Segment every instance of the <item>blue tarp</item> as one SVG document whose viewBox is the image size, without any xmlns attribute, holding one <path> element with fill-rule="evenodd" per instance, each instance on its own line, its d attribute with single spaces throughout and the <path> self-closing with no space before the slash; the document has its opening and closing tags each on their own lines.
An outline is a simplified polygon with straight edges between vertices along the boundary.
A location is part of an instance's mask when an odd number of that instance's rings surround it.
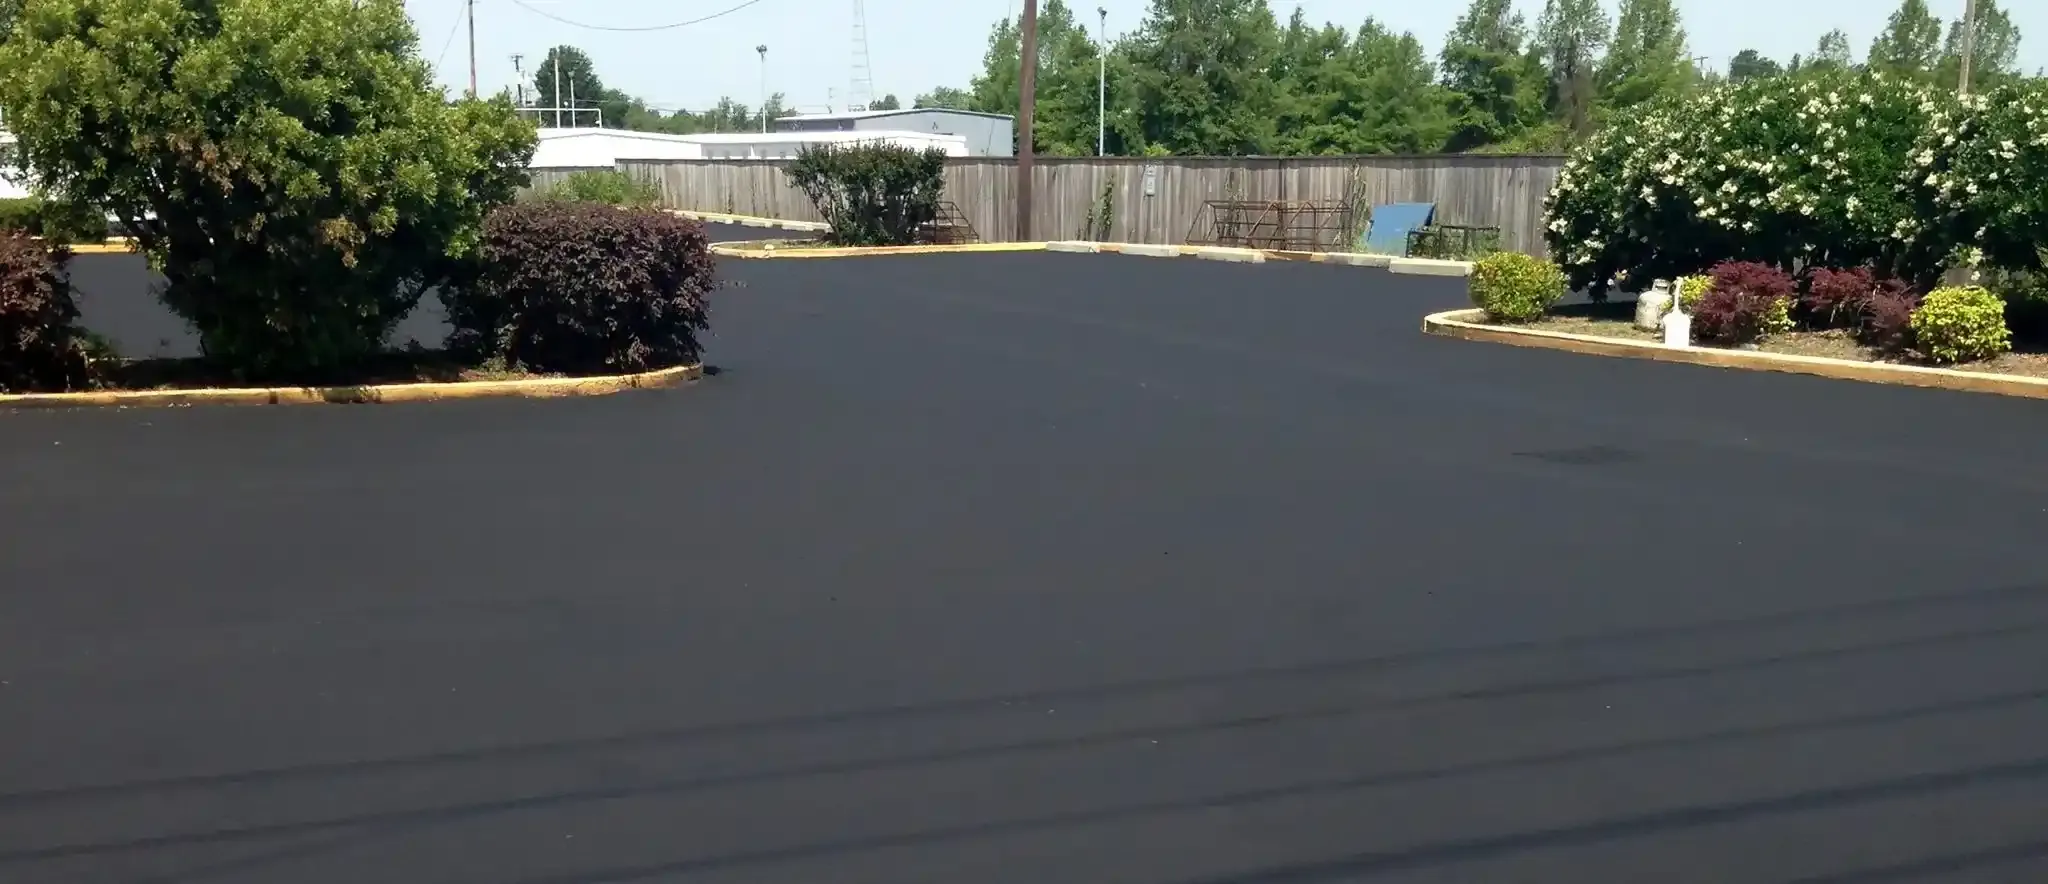
<svg viewBox="0 0 2048 884">
<path fill-rule="evenodd" d="M 1409 233 L 1413 230 L 1428 225 L 1433 218 L 1434 203 L 1397 203 L 1372 206 L 1369 223 L 1362 245 L 1364 251 L 1376 253 L 1406 256 Z"/>
</svg>

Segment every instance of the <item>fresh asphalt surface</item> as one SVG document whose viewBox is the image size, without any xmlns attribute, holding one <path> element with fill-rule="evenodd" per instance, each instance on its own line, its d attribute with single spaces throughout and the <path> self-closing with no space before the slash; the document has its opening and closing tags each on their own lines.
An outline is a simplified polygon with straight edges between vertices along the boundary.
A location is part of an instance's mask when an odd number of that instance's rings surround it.
<svg viewBox="0 0 2048 884">
<path fill-rule="evenodd" d="M 1335 267 L 1047 254 L 726 262 L 709 359 L 724 371 L 692 388 L 591 399 L 384 406 L 33 412 L 0 415 L 0 481 L 11 517 L 0 537 L 0 881 L 580 884 L 587 882 L 1657 882 L 2038 882 L 2048 877 L 2048 403 L 1519 350 L 1420 336 L 1420 315 L 1461 304 L 1462 283 Z"/>
</svg>

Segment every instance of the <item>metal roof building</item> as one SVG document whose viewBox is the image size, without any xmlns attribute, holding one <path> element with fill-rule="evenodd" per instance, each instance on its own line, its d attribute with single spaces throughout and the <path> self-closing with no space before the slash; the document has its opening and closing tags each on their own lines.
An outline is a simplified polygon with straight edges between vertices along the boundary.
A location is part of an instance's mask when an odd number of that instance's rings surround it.
<svg viewBox="0 0 2048 884">
<path fill-rule="evenodd" d="M 1015 120 L 1008 115 L 942 108 L 915 108 L 895 110 L 876 110 L 821 114 L 803 114 L 778 118 L 771 121 L 775 131 L 783 132 L 858 131 L 872 130 L 905 132 L 924 132 L 957 135 L 965 138 L 969 156 L 1014 156 Z"/>
</svg>

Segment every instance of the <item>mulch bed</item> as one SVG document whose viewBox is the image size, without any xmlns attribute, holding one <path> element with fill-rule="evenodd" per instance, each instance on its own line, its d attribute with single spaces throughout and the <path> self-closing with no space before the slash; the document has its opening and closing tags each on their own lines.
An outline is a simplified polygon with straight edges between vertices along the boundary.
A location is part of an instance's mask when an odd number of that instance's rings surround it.
<svg viewBox="0 0 2048 884">
<path fill-rule="evenodd" d="M 1661 342 L 1661 333 L 1638 330 L 1633 324 L 1634 305 L 1631 301 L 1604 304 L 1572 305 L 1564 308 L 1527 327 L 1548 331 L 1639 341 Z M 1771 337 L 1754 348 L 1761 352 L 1910 365 L 1932 365 L 1920 360 L 1885 355 L 1859 345 L 1846 331 L 1799 331 Z M 2048 347 L 2020 345 L 2016 351 L 1989 360 L 1942 367 L 1961 371 L 2048 378 Z"/>
</svg>

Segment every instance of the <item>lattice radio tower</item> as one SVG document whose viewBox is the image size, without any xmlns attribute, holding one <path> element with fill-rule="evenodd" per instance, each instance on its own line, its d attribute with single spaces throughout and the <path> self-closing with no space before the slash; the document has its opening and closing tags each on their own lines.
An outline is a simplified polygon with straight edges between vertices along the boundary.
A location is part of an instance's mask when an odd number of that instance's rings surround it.
<svg viewBox="0 0 2048 884">
<path fill-rule="evenodd" d="M 867 37 L 863 0 L 853 0 L 851 68 L 849 90 L 847 98 L 849 109 L 857 111 L 869 109 L 874 100 L 871 65 Z"/>
</svg>

